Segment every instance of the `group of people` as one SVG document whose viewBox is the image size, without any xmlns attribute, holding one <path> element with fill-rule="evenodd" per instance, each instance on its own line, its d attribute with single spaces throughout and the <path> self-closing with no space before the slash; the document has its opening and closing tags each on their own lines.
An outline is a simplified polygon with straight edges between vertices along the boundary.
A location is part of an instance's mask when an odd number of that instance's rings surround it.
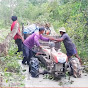
<svg viewBox="0 0 88 88">
<path fill-rule="evenodd" d="M 67 52 L 67 56 L 69 60 L 70 59 L 72 55 L 73 56 L 74 56 L 78 58 L 81 64 L 81 60 L 77 53 L 77 50 L 75 45 L 71 40 L 67 33 L 66 34 L 66 29 L 63 27 L 60 28 L 59 31 L 61 35 L 61 37 L 57 39 L 53 38 L 49 38 L 51 37 L 47 38 L 43 36 L 43 35 L 45 28 L 44 27 L 40 27 L 38 32 L 35 32 L 29 36 L 24 40 L 24 39 L 20 30 L 20 25 L 18 28 L 18 30 L 15 36 L 14 37 L 15 43 L 16 43 L 18 47 L 18 51 L 14 54 L 17 54 L 17 52 L 23 51 L 23 59 L 22 64 L 26 65 L 27 63 L 29 66 L 30 59 L 34 54 L 35 52 L 32 51 L 32 49 L 34 46 L 35 45 L 39 47 L 41 49 L 42 49 L 42 45 L 41 47 L 39 40 L 47 41 L 52 40 L 58 42 L 62 42 L 63 41 L 65 47 Z M 11 30 L 12 31 L 15 25 L 18 24 L 19 25 L 18 20 L 17 22 L 17 17 L 16 16 L 12 16 L 11 18 L 13 22 L 12 21 Z"/>
</svg>

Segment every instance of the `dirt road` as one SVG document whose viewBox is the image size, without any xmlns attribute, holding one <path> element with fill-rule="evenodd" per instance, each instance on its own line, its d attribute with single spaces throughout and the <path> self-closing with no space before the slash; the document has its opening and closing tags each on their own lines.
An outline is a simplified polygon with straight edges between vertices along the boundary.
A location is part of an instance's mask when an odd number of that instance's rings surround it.
<svg viewBox="0 0 88 88">
<path fill-rule="evenodd" d="M 48 79 L 44 79 L 44 76 L 42 75 L 39 76 L 39 78 L 32 78 L 28 72 L 28 66 L 27 65 L 23 65 L 22 66 L 21 61 L 20 59 L 19 64 L 20 64 L 22 69 L 21 70 L 22 72 L 25 76 L 25 80 L 24 81 L 25 87 L 88 87 L 88 74 L 84 73 L 82 74 L 82 78 L 77 78 L 69 77 L 71 78 L 67 77 L 63 77 L 61 80 L 57 81 Z M 22 71 L 25 70 L 25 72 Z"/>
</svg>

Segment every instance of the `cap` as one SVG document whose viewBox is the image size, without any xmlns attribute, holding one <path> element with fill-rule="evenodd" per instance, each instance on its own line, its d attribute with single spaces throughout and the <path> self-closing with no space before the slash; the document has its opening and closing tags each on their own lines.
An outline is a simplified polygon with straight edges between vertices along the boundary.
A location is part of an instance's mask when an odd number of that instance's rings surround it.
<svg viewBox="0 0 88 88">
<path fill-rule="evenodd" d="M 62 31 L 62 32 L 66 32 L 66 29 L 63 27 L 62 26 L 59 30 L 59 32 Z"/>
</svg>

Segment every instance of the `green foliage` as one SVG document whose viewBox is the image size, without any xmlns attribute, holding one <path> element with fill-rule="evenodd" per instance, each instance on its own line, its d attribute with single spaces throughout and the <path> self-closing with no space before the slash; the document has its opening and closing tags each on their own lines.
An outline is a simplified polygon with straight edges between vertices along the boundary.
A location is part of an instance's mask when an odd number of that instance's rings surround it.
<svg viewBox="0 0 88 88">
<path fill-rule="evenodd" d="M 12 73 L 8 72 L 5 72 L 3 75 L 4 85 L 5 83 L 4 87 L 24 87 L 25 86 L 23 82 L 23 81 L 25 77 L 21 74 Z"/>
<path fill-rule="evenodd" d="M 63 26 L 66 28 L 67 32 L 70 36 L 75 44 L 76 44 L 78 51 L 78 52 L 82 58 L 87 58 L 87 54 L 88 48 L 87 50 L 88 34 L 87 36 L 88 32 L 88 0 L 51 0 L 53 1 L 47 0 L 2 0 L 0 3 L 0 14 L 0 28 L 1 28 L 5 25 L 9 25 L 11 24 L 11 20 L 10 19 L 11 15 L 16 15 L 18 16 L 18 20 L 20 24 L 23 23 L 27 24 L 26 23 L 27 21 L 34 22 L 50 22 L 54 27 L 56 31 L 57 33 L 58 31 L 58 29 Z M 10 53 L 13 51 L 9 52 L 10 56 L 11 54 L 13 55 L 14 53 Z M 63 48 L 63 47 L 61 48 L 65 51 Z"/>
<path fill-rule="evenodd" d="M 27 21 L 35 23 L 36 22 L 44 23 L 46 22 L 50 22 L 54 27 L 56 32 L 58 33 L 59 28 L 63 26 L 65 27 L 67 32 L 75 44 L 77 48 L 78 52 L 78 53 L 85 63 L 86 62 L 88 62 L 88 0 L 1 0 L 0 3 L 0 38 L 0 42 L 4 41 L 3 40 L 9 32 L 12 20 L 11 22 L 11 17 L 12 15 L 16 15 L 20 24 L 22 23 L 26 24 L 27 22 Z M 13 81 L 15 84 L 15 82 L 18 83 L 18 81 L 23 81 L 21 80 L 25 78 L 24 76 L 20 78 L 19 77 L 21 76 L 20 71 L 20 67 L 18 63 L 18 60 L 22 59 L 22 53 L 18 53 L 17 55 L 13 54 L 17 51 L 16 45 L 15 47 L 14 41 L 12 41 L 9 48 L 8 55 L 4 57 L 0 57 L 0 71 L 5 72 L 4 76 L 7 78 L 5 78 L 6 83 L 9 83 Z M 61 46 L 62 51 L 66 53 L 66 51 L 63 44 Z M 23 83 L 19 83 L 18 86 L 21 87 L 25 85 Z M 46 78 L 54 79 L 50 76 L 46 75 L 45 79 Z M 13 76 L 16 74 L 19 76 L 17 77 Z M 23 72 L 27 71 L 24 68 Z M 61 81 L 60 85 L 64 84 Z M 12 80 L 17 79 L 14 81 Z M 14 86 L 18 85 L 16 84 L 17 85 L 12 85 Z M 14 73 L 14 74 L 12 73 L 13 71 Z M 87 70 L 88 72 L 88 69 L 86 69 Z M 6 73 L 9 72 L 11 73 Z"/>
<path fill-rule="evenodd" d="M 11 60 L 11 61 L 7 63 L 7 69 L 8 67 L 7 71 L 12 72 L 20 72 L 20 67 L 18 63 L 16 62 L 18 61 Z"/>
<path fill-rule="evenodd" d="M 0 65 L 3 65 L 2 68 L 3 71 L 6 72 L 8 71 L 9 72 L 19 73 L 20 71 L 20 66 L 18 62 L 18 60 L 22 59 L 22 58 L 21 54 L 23 53 L 18 53 L 17 55 L 13 54 L 17 51 L 16 45 L 15 47 L 14 44 L 15 46 L 14 41 L 11 41 L 10 46 L 8 53 L 8 55 L 3 57 L 0 57 L 0 59 L 2 62 Z M 14 46 L 14 47 L 13 48 L 13 46 Z"/>
<path fill-rule="evenodd" d="M 14 41 L 11 41 L 10 46 L 10 48 L 7 56 L 0 57 L 0 72 L 4 73 L 3 74 L 3 78 L 5 85 L 3 86 L 8 87 L 6 86 L 11 87 L 24 87 L 24 85 L 23 81 L 25 78 L 26 77 L 22 75 L 21 72 L 20 66 L 18 62 L 18 60 L 22 59 L 22 58 L 21 54 L 23 53 L 18 53 L 17 55 L 13 54 L 17 51 L 16 45 L 15 47 L 14 44 L 15 46 Z"/>
<path fill-rule="evenodd" d="M 30 2 L 34 5 L 39 5 L 46 2 L 48 0 L 29 0 L 29 2 Z"/>
</svg>

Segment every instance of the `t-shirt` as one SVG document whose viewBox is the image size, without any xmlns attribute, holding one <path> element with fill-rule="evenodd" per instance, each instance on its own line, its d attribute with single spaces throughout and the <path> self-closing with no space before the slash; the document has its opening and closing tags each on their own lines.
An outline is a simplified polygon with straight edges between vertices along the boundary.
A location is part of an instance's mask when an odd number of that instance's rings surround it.
<svg viewBox="0 0 88 88">
<path fill-rule="evenodd" d="M 45 41 L 49 41 L 49 39 L 42 36 L 43 35 L 38 33 L 34 33 L 28 37 L 27 38 L 24 42 L 24 45 L 28 47 L 29 49 L 33 49 L 31 48 L 35 45 L 40 46 L 39 39 Z"/>
<path fill-rule="evenodd" d="M 76 48 L 75 45 L 71 40 L 67 33 L 64 34 L 60 37 L 64 39 L 63 42 L 65 47 L 67 51 L 68 52 L 75 48 Z"/>
</svg>

